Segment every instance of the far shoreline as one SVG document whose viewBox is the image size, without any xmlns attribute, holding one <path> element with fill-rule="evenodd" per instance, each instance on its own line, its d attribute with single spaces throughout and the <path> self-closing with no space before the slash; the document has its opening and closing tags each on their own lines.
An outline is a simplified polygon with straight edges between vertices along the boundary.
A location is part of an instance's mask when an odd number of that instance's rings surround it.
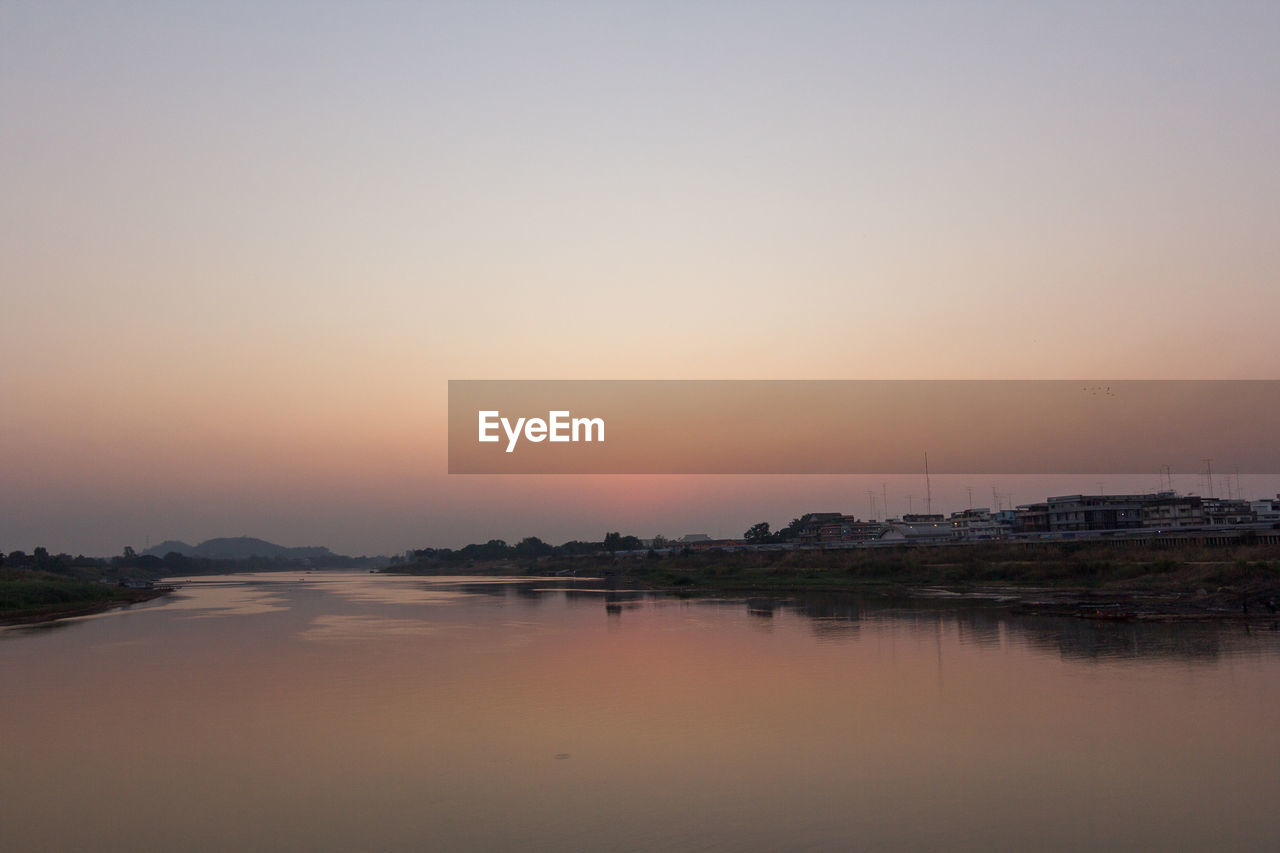
<svg viewBox="0 0 1280 853">
<path fill-rule="evenodd" d="M 436 561 L 390 566 L 383 573 L 407 575 L 503 575 L 511 577 L 599 577 L 610 589 L 659 591 L 685 595 L 783 595 L 823 593 L 894 597 L 991 599 L 1017 612 L 1130 621 L 1232 621 L 1269 626 L 1280 618 L 1280 547 L 1260 544 L 1230 548 L 1144 548 L 1106 543 L 1076 543 L 1026 548 L 1003 542 L 957 549 L 940 546 L 907 546 L 881 551 L 710 552 L 639 556 L 597 555 L 529 560 Z"/>
</svg>

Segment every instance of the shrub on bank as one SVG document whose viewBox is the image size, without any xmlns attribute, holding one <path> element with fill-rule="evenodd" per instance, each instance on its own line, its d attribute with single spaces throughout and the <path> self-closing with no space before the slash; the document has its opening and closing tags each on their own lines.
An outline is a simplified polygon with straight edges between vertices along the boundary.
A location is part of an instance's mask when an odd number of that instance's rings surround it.
<svg viewBox="0 0 1280 853">
<path fill-rule="evenodd" d="M 0 574 L 0 611 L 30 609 L 68 604 L 82 601 L 89 603 L 110 599 L 114 594 L 114 589 L 106 584 L 66 579 L 46 573 L 22 570 L 6 570 Z"/>
</svg>

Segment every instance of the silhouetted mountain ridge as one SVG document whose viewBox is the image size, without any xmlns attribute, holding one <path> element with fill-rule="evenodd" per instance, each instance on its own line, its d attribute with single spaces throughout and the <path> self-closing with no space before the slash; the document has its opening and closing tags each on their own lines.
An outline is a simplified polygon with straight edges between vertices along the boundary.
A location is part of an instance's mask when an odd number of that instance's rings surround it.
<svg viewBox="0 0 1280 853">
<path fill-rule="evenodd" d="M 240 560 L 254 558 L 326 559 L 339 556 L 322 546 L 287 547 L 252 537 L 242 536 L 238 537 L 222 537 L 210 539 L 193 546 L 179 540 L 168 540 L 142 552 L 144 556 L 164 557 L 168 553 L 175 552 L 187 557 L 197 557 L 216 560 Z"/>
</svg>

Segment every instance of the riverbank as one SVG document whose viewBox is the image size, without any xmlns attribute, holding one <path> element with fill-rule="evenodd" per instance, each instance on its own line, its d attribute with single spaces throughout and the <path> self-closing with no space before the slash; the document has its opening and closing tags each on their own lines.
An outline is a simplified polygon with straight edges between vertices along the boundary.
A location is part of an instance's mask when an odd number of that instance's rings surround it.
<svg viewBox="0 0 1280 853">
<path fill-rule="evenodd" d="M 1110 543 L 986 543 L 972 546 L 905 547 L 873 550 L 700 552 L 615 558 L 605 555 L 540 560 L 410 564 L 393 568 L 399 573 L 431 575 L 455 574 L 601 576 L 611 585 L 697 594 L 782 594 L 808 592 L 844 592 L 877 595 L 966 595 L 994 598 L 1027 612 L 1081 615 L 1088 618 L 1218 618 L 1270 622 L 1280 602 L 1280 546 L 1146 548 Z"/>
<path fill-rule="evenodd" d="M 780 563 L 752 565 L 751 561 L 692 564 L 665 569 L 647 566 L 637 571 L 637 579 L 646 586 L 659 589 L 722 592 L 770 592 L 837 591 L 922 597 L 966 596 L 996 600 L 1019 612 L 1076 616 L 1093 619 L 1183 621 L 1213 619 L 1271 624 L 1280 616 L 1280 553 L 1259 546 L 1246 553 L 1196 552 L 1141 552 L 1107 546 L 1095 546 L 1072 550 L 1027 554 L 992 548 L 983 553 L 957 555 L 938 548 L 931 554 L 876 555 L 818 567 Z"/>
<path fill-rule="evenodd" d="M 95 582 L 64 578 L 50 573 L 22 570 L 0 570 L 0 626 L 30 624 L 72 617 L 89 615 L 150 600 L 171 593 L 176 587 L 164 586 L 131 588 Z"/>
</svg>

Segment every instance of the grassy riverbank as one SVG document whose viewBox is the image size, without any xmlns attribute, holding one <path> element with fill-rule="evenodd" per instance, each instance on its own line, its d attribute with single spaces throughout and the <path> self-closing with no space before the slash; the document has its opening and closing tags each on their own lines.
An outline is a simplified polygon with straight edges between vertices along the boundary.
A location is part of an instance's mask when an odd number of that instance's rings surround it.
<svg viewBox="0 0 1280 853">
<path fill-rule="evenodd" d="M 150 599 L 169 592 L 168 588 L 130 589 L 98 582 L 68 578 L 45 572 L 21 569 L 0 569 L 0 624 L 17 624 L 89 614 Z"/>
<path fill-rule="evenodd" d="M 1006 543 L 874 549 L 718 552 L 713 551 L 617 558 L 601 555 L 539 560 L 409 564 L 392 570 L 412 574 L 601 575 L 620 585 L 698 592 L 756 592 L 909 590 L 927 587 L 972 592 L 996 589 L 1031 594 L 1051 589 L 1059 600 L 1135 599 L 1168 601 L 1170 609 L 1241 612 L 1252 603 L 1253 613 L 1270 613 L 1269 607 L 1280 601 L 1280 548 L 1273 546 L 1146 548 L 1125 544 L 1094 542 L 1090 543 Z"/>
</svg>

